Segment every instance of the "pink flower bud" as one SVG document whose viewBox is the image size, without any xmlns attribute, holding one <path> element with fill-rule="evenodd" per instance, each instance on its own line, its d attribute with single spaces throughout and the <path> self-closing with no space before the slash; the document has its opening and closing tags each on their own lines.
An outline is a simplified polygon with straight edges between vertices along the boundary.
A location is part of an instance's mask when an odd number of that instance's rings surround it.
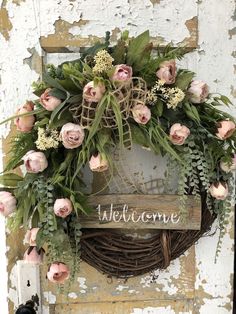
<svg viewBox="0 0 236 314">
<path fill-rule="evenodd" d="M 120 64 L 115 66 L 115 70 L 113 74 L 110 79 L 111 79 L 111 81 L 121 82 L 123 83 L 130 80 L 132 77 L 132 67 L 128 66 L 124 64 Z"/>
<path fill-rule="evenodd" d="M 37 234 L 39 230 L 39 228 L 33 228 L 31 229 L 26 232 L 25 238 L 25 242 L 30 244 L 30 246 L 36 246 L 36 240 Z"/>
<path fill-rule="evenodd" d="M 51 89 L 49 88 L 47 89 L 46 89 L 44 93 L 40 96 L 40 102 L 41 104 L 46 110 L 51 111 L 52 111 L 61 104 L 61 100 L 55 97 L 56 96 L 51 96 L 50 93 Z"/>
<path fill-rule="evenodd" d="M 190 134 L 190 130 L 185 126 L 180 124 L 181 123 L 176 123 L 172 125 L 170 129 L 170 140 L 173 144 L 178 145 L 183 145 L 186 139 Z"/>
<path fill-rule="evenodd" d="M 43 261 L 44 251 L 43 249 L 37 250 L 38 249 L 34 246 L 30 246 L 26 251 L 24 254 L 23 260 L 27 262 L 38 264 L 41 264 Z"/>
<path fill-rule="evenodd" d="M 192 103 L 200 103 L 204 102 L 207 97 L 209 93 L 209 89 L 208 85 L 204 82 L 199 80 L 193 80 L 190 85 L 189 89 L 188 90 L 189 98 Z"/>
<path fill-rule="evenodd" d="M 37 173 L 42 172 L 48 167 L 48 163 L 45 155 L 41 152 L 37 152 L 32 150 L 32 151 L 27 152 L 25 156 L 22 159 L 26 168 L 27 172 L 32 173 Z"/>
<path fill-rule="evenodd" d="M 84 131 L 80 125 L 71 123 L 66 123 L 62 128 L 60 133 L 64 147 L 68 149 L 73 149 L 79 147 L 82 143 L 84 139 Z"/>
<path fill-rule="evenodd" d="M 224 140 L 230 137 L 234 132 L 236 127 L 234 122 L 228 120 L 225 120 L 218 122 L 217 125 L 218 126 L 216 135 L 219 139 Z"/>
<path fill-rule="evenodd" d="M 35 119 L 34 115 L 29 115 L 25 116 L 22 116 L 15 118 L 14 122 L 17 127 L 17 130 L 23 132 L 30 132 L 33 127 L 35 120 Z M 23 106 L 18 109 L 16 114 L 19 115 L 28 113 L 34 110 L 34 106 L 33 102 L 26 102 Z"/>
<path fill-rule="evenodd" d="M 146 106 L 141 104 L 138 104 L 134 106 L 132 110 L 132 114 L 135 121 L 140 124 L 147 124 L 151 117 L 151 113 L 150 109 Z"/>
<path fill-rule="evenodd" d="M 63 263 L 59 262 L 55 262 L 51 264 L 47 273 L 47 276 L 48 280 L 54 283 L 57 283 L 62 284 L 69 278 L 70 274 L 70 272 L 68 266 Z"/>
<path fill-rule="evenodd" d="M 16 198 L 9 192 L 4 191 L 0 191 L 0 212 L 2 215 L 6 217 L 15 211 L 16 207 Z"/>
<path fill-rule="evenodd" d="M 226 182 L 216 182 L 212 183 L 209 189 L 211 196 L 219 200 L 223 200 L 227 197 L 228 193 L 228 186 Z"/>
<path fill-rule="evenodd" d="M 108 169 L 109 167 L 107 159 L 105 157 L 98 153 L 97 155 L 93 155 L 90 159 L 89 164 L 90 169 L 95 172 L 102 172 Z"/>
<path fill-rule="evenodd" d="M 55 215 L 64 218 L 66 217 L 72 212 L 73 208 L 71 201 L 67 198 L 62 198 L 60 199 L 56 199 L 55 203 L 54 204 L 54 211 Z"/>
<path fill-rule="evenodd" d="M 91 102 L 95 102 L 95 103 L 99 102 L 102 98 L 104 93 L 105 93 L 105 86 L 102 84 L 101 83 L 95 86 L 93 81 L 92 81 L 88 83 L 84 86 L 83 93 L 83 97 L 86 101 Z"/>
<path fill-rule="evenodd" d="M 159 69 L 156 73 L 156 75 L 159 79 L 163 81 L 167 84 L 171 84 L 175 83 L 176 73 L 176 65 L 175 60 L 168 60 L 170 61 L 165 61 L 160 64 L 160 68 Z"/>
</svg>

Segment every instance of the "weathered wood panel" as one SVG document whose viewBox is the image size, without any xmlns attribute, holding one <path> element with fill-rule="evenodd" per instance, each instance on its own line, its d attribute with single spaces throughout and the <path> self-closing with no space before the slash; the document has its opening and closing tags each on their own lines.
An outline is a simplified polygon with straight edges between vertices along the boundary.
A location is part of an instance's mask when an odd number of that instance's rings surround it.
<svg viewBox="0 0 236 314">
<path fill-rule="evenodd" d="M 89 199 L 89 203 L 95 210 L 87 216 L 85 215 L 80 216 L 82 226 L 88 228 L 99 228 L 150 229 L 186 229 L 199 230 L 201 225 L 201 207 L 200 202 L 196 200 L 194 196 L 188 196 L 186 203 L 186 209 L 189 213 L 184 220 L 179 213 L 179 195 L 153 195 L 131 194 L 114 195 L 103 195 L 91 196 Z"/>
<path fill-rule="evenodd" d="M 60 314 L 64 313 L 77 314 L 79 313 L 84 314 L 109 314 L 113 313 L 126 314 L 162 314 L 164 310 L 166 312 L 164 313 L 175 314 L 179 313 L 184 314 L 192 314 L 194 309 L 193 300 L 175 300 L 171 301 L 161 300 L 148 300 L 128 302 L 108 302 L 106 303 L 102 302 L 94 303 L 68 304 L 63 305 L 59 304 L 50 306 L 50 314 Z"/>
<path fill-rule="evenodd" d="M 78 309 L 81 304 L 86 304 L 103 302 L 103 304 L 115 302 L 142 302 L 146 300 L 154 302 L 157 300 L 165 300 L 168 305 L 174 300 L 188 299 L 193 300 L 195 296 L 195 257 L 194 246 L 178 259 L 174 260 L 166 270 L 157 270 L 151 273 L 126 280 L 122 279 L 110 278 L 97 271 L 92 267 L 84 262 L 81 263 L 80 269 L 77 280 L 71 286 L 68 295 L 58 294 L 57 286 L 45 280 L 45 276 L 47 269 L 45 264 L 41 270 L 42 274 L 41 278 L 41 282 L 43 294 L 43 303 L 45 307 L 50 304 L 78 304 Z M 116 314 L 120 314 L 123 312 L 114 312 L 110 312 Z M 61 311 L 63 314 L 68 312 Z"/>
</svg>

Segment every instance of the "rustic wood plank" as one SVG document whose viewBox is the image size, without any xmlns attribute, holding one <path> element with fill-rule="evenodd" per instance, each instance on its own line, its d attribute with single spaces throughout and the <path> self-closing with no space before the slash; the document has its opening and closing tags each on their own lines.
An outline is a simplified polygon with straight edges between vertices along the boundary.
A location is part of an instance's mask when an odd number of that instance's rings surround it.
<svg viewBox="0 0 236 314">
<path fill-rule="evenodd" d="M 89 199 L 89 204 L 95 209 L 89 216 L 81 215 L 80 219 L 83 227 L 90 228 L 139 229 L 184 229 L 199 230 L 201 223 L 201 204 L 192 196 L 188 196 L 186 204 L 186 207 L 188 211 L 188 216 L 185 221 L 179 215 L 179 195 L 148 195 L 126 194 L 118 195 L 117 193 L 112 195 L 103 195 L 91 196 Z"/>
<path fill-rule="evenodd" d="M 128 302 L 106 302 L 108 303 L 100 302 L 87 303 L 73 304 L 58 304 L 50 306 L 50 314 L 59 314 L 66 313 L 75 314 L 79 313 L 90 314 L 111 314 L 109 313 L 117 314 L 121 314 L 148 313 L 152 314 L 157 313 L 193 313 L 194 308 L 194 304 L 193 300 L 183 299 L 181 300 L 147 300 Z"/>
</svg>

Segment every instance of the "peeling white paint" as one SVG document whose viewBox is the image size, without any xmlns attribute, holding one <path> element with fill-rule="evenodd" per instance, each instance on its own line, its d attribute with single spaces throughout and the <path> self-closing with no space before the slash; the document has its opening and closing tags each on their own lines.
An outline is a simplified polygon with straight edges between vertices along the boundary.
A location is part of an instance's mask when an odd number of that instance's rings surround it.
<svg viewBox="0 0 236 314">
<path fill-rule="evenodd" d="M 74 299 L 75 299 L 79 296 L 74 292 L 72 292 L 68 294 L 68 297 Z"/>
<path fill-rule="evenodd" d="M 12 301 L 16 308 L 18 305 L 18 301 L 17 284 L 17 265 L 14 265 L 12 269 L 9 277 L 10 283 L 10 285 L 8 293 L 8 299 Z M 4 303 L 3 304 L 4 306 Z"/>
<path fill-rule="evenodd" d="M 139 1 L 117 0 L 100 1 L 86 0 L 82 0 L 71 2 L 69 0 L 59 1 L 53 1 L 41 0 L 40 5 L 41 19 L 40 17 L 41 32 L 42 36 L 46 36 L 55 32 L 54 21 L 60 18 L 70 23 L 77 21 L 81 18 L 85 21 L 90 21 L 83 26 L 74 26 L 70 28 L 70 32 L 74 35 L 79 35 L 86 38 L 90 35 L 94 35 L 99 37 L 103 37 L 106 31 L 117 28 L 123 30 L 128 28 L 132 36 L 136 35 L 148 27 L 152 36 L 161 36 L 168 42 L 173 41 L 177 43 L 189 36 L 189 32 L 184 22 L 197 15 L 197 3 L 193 0 L 189 0 L 187 6 L 184 0 L 179 0 L 174 2 L 170 0 L 161 1 L 157 6 L 153 6 L 150 0 Z"/>
<path fill-rule="evenodd" d="M 125 286 L 119 285 L 116 287 L 116 290 L 121 292 L 126 289 L 129 289 L 129 286 Z"/>
<path fill-rule="evenodd" d="M 153 284 L 158 283 L 158 286 L 161 286 L 161 288 L 157 287 L 155 287 L 156 291 L 165 291 L 169 293 L 167 294 L 173 295 L 178 291 L 178 287 L 173 284 L 172 283 L 172 279 L 178 279 L 181 272 L 181 268 L 180 261 L 181 260 L 177 259 L 173 261 L 172 261 L 169 267 L 165 270 L 157 270 L 152 273 L 152 275 L 145 276 L 141 278 L 140 283 L 141 284 L 143 289 L 149 287 L 153 286 Z"/>
<path fill-rule="evenodd" d="M 167 306 L 169 307 L 147 307 L 142 309 L 140 308 L 134 308 L 132 313 L 130 314 L 175 314 L 175 312 L 172 308 L 171 310 L 171 306 Z M 187 312 L 182 312 L 182 314 L 191 314 L 191 312 L 185 313 Z"/>
<path fill-rule="evenodd" d="M 44 291 L 43 294 L 44 298 L 46 299 L 49 304 L 55 304 L 56 302 L 56 295 L 55 295 L 50 291 Z"/>
<path fill-rule="evenodd" d="M 79 288 L 81 289 L 80 292 L 81 293 L 83 294 L 86 293 L 87 285 L 85 284 L 86 282 L 86 278 L 82 277 L 78 277 L 77 281 L 79 282 Z"/>
</svg>

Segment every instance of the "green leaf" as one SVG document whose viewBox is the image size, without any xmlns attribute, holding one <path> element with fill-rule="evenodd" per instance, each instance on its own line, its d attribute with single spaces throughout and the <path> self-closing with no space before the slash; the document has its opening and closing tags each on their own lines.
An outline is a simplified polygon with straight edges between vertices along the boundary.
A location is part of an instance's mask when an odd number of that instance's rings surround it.
<svg viewBox="0 0 236 314">
<path fill-rule="evenodd" d="M 61 90 L 57 88 L 52 88 L 49 93 L 50 95 L 59 99 L 64 100 L 68 97 L 67 96 L 66 92 Z"/>
<path fill-rule="evenodd" d="M 135 38 L 133 38 L 130 42 L 127 53 L 127 64 L 133 66 L 136 70 L 140 70 L 142 68 L 144 63 L 146 63 L 150 56 L 150 53 L 153 47 L 149 45 L 150 38 L 149 33 L 149 31 L 147 30 Z"/>
<path fill-rule="evenodd" d="M 23 180 L 23 177 L 20 176 L 14 173 L 7 173 L 0 176 L 0 184 L 4 186 L 4 187 L 13 188 L 17 187 L 18 183 Z"/>
<path fill-rule="evenodd" d="M 51 88 L 52 87 L 56 88 L 67 93 L 66 89 L 55 79 L 51 77 L 51 76 L 46 73 L 44 73 L 42 77 L 44 82 L 48 84 Z"/>
<path fill-rule="evenodd" d="M 19 117 L 26 116 L 35 115 L 43 112 L 46 110 L 43 108 L 39 108 L 41 109 L 37 109 L 26 113 L 20 114 L 15 115 L 8 118 L 0 122 L 0 125 L 4 124 L 9 121 L 14 120 L 14 119 Z"/>
<path fill-rule="evenodd" d="M 187 89 L 195 74 L 193 72 L 185 70 L 180 70 L 177 75 L 175 83 L 175 86 L 179 88 L 184 91 L 185 90 Z"/>
<path fill-rule="evenodd" d="M 121 40 L 119 40 L 117 44 L 114 48 L 114 50 L 111 54 L 111 56 L 112 56 L 114 60 L 114 64 L 121 64 L 125 63 L 126 44 L 125 41 Z"/>
<path fill-rule="evenodd" d="M 101 100 L 98 104 L 96 111 L 95 117 L 90 129 L 89 132 L 85 145 L 86 146 L 87 146 L 97 131 L 98 129 L 103 115 L 106 107 L 110 104 L 110 96 L 109 94 L 105 94 Z"/>
<path fill-rule="evenodd" d="M 36 244 L 38 249 L 42 248 L 44 244 L 46 241 L 46 236 L 44 231 L 46 231 L 42 228 L 41 227 L 37 233 L 36 238 Z"/>
<path fill-rule="evenodd" d="M 67 93 L 67 98 L 58 106 L 54 109 L 51 115 L 50 122 L 50 124 L 54 122 L 54 120 L 57 116 L 61 110 L 66 104 L 68 99 L 69 99 L 70 95 L 71 94 Z"/>
<path fill-rule="evenodd" d="M 115 97 L 111 95 L 111 105 L 115 114 L 117 126 L 118 126 L 119 139 L 120 147 L 122 147 L 124 146 L 123 131 L 122 114 L 120 110 L 120 107 Z"/>
</svg>

